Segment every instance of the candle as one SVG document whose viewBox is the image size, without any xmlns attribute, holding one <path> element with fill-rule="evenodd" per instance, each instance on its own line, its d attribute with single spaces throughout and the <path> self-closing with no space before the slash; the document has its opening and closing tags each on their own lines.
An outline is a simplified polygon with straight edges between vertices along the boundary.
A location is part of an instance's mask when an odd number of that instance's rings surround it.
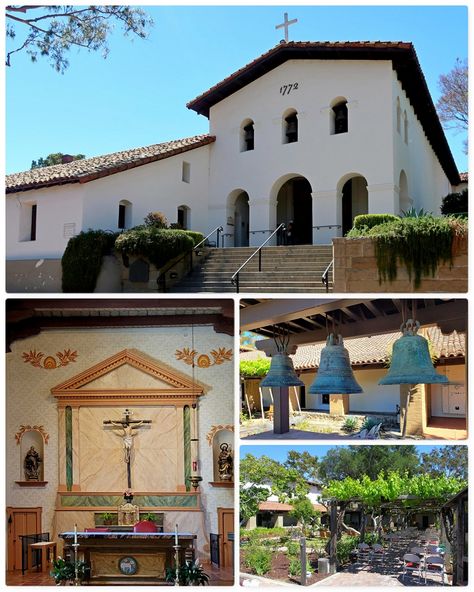
<svg viewBox="0 0 474 592">
<path fill-rule="evenodd" d="M 77 544 L 77 524 L 75 524 L 74 527 L 74 544 Z"/>
<path fill-rule="evenodd" d="M 178 524 L 176 524 L 175 527 L 175 545 L 178 546 Z"/>
</svg>

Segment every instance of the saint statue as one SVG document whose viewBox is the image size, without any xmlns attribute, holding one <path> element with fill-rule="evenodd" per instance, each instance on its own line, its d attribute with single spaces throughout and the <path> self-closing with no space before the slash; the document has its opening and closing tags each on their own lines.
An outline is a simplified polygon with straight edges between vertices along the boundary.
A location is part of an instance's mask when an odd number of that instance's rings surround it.
<svg viewBox="0 0 474 592">
<path fill-rule="evenodd" d="M 232 480 L 233 472 L 233 460 L 229 449 L 230 447 L 228 443 L 223 443 L 219 446 L 221 451 L 218 458 L 218 465 L 219 475 L 220 479 L 224 481 L 228 481 Z"/>
<path fill-rule="evenodd" d="M 42 460 L 37 452 L 33 446 L 31 446 L 26 455 L 24 461 L 24 467 L 25 477 L 26 481 L 39 481 L 39 465 Z"/>
</svg>

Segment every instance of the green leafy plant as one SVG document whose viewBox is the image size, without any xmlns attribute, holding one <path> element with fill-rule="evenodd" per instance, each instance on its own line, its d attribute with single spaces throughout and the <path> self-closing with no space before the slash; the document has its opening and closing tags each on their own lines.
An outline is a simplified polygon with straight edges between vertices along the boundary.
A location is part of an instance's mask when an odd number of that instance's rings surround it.
<svg viewBox="0 0 474 592">
<path fill-rule="evenodd" d="M 158 519 L 157 518 L 156 514 L 149 512 L 140 516 L 141 521 L 142 520 L 154 522 Z"/>
<path fill-rule="evenodd" d="M 166 229 L 153 226 L 139 226 L 124 232 L 118 236 L 115 242 L 115 249 L 124 255 L 133 255 L 142 256 L 146 258 L 159 269 L 173 258 L 187 251 L 191 251 L 194 245 L 194 241 L 187 231 Z"/>
<path fill-rule="evenodd" d="M 466 187 L 462 192 L 452 193 L 448 194 L 443 198 L 442 203 L 440 210 L 443 215 L 460 214 L 467 214 L 468 210 L 468 190 Z"/>
<path fill-rule="evenodd" d="M 209 580 L 209 576 L 204 571 L 198 560 L 193 561 L 188 561 L 178 569 L 178 580 L 180 586 L 199 586 L 208 584 Z M 165 580 L 168 582 L 175 582 L 176 574 L 176 569 L 171 567 L 167 567 L 165 573 Z"/>
<path fill-rule="evenodd" d="M 434 276 L 439 265 L 444 262 L 452 263 L 452 258 L 460 243 L 465 239 L 467 232 L 467 222 L 459 218 L 451 217 L 436 217 L 418 212 L 417 217 L 411 216 L 401 218 L 395 221 L 383 223 L 368 229 L 353 229 L 348 233 L 347 238 L 368 237 L 374 240 L 379 279 L 380 284 L 385 281 L 392 282 L 397 278 L 397 269 L 399 262 L 406 268 L 410 281 L 413 281 L 415 289 L 419 287 L 422 277 Z"/>
<path fill-rule="evenodd" d="M 352 417 L 348 417 L 345 421 L 341 428 L 342 430 L 343 431 L 347 433 L 351 433 L 357 430 L 358 422 L 357 418 Z"/>
<path fill-rule="evenodd" d="M 357 230 L 364 229 L 369 229 L 375 226 L 385 223 L 399 220 L 399 217 L 393 214 L 364 214 L 355 216 L 353 223 L 353 228 Z"/>
<path fill-rule="evenodd" d="M 369 430 L 380 423 L 381 422 L 376 419 L 371 417 L 366 417 L 363 422 L 361 426 L 361 429 L 365 429 Z"/>
<path fill-rule="evenodd" d="M 202 233 L 194 231 L 188 230 L 184 230 L 185 234 L 188 236 L 193 239 L 194 245 L 195 246 L 200 243 L 204 239 L 204 235 Z"/>
<path fill-rule="evenodd" d="M 288 571 L 291 576 L 300 576 L 301 574 L 301 564 L 300 559 L 296 557 L 292 557 L 290 560 Z"/>
<path fill-rule="evenodd" d="M 339 564 L 344 564 L 349 560 L 351 552 L 356 548 L 358 542 L 358 538 L 354 536 L 344 535 L 337 541 L 336 552 L 337 560 Z"/>
<path fill-rule="evenodd" d="M 254 574 L 262 576 L 270 571 L 271 565 L 271 559 L 272 555 L 270 550 L 256 546 L 246 547 L 244 561 L 246 565 Z"/>
<path fill-rule="evenodd" d="M 411 207 L 410 209 L 401 212 L 401 216 L 404 218 L 420 218 L 433 215 L 431 211 L 430 213 L 421 208 L 422 209 L 418 210 L 414 207 Z"/>
<path fill-rule="evenodd" d="M 268 373 L 270 366 L 271 362 L 270 358 L 261 358 L 254 360 L 246 360 L 240 361 L 240 372 L 241 376 L 249 378 L 260 377 L 264 377 Z"/>
<path fill-rule="evenodd" d="M 102 258 L 112 250 L 117 235 L 111 232 L 100 230 L 90 230 L 86 232 L 82 232 L 69 240 L 61 261 L 62 269 L 62 292 L 93 292 L 95 288 L 97 280 L 102 264 Z"/>
<path fill-rule="evenodd" d="M 300 546 L 298 542 L 294 540 L 289 540 L 286 546 L 287 548 L 287 552 L 288 556 L 293 557 L 298 557 L 300 552 Z"/>
<path fill-rule="evenodd" d="M 99 517 L 102 521 L 103 524 L 111 524 L 114 517 L 112 513 L 108 512 L 102 512 Z"/>
<path fill-rule="evenodd" d="M 79 560 L 75 563 L 72 561 L 67 561 L 59 556 L 52 561 L 52 569 L 49 574 L 54 578 L 56 584 L 59 585 L 67 583 L 69 581 L 74 581 L 76 576 L 76 566 L 77 568 L 77 576 L 81 582 L 85 578 L 88 567 L 85 561 Z"/>
</svg>

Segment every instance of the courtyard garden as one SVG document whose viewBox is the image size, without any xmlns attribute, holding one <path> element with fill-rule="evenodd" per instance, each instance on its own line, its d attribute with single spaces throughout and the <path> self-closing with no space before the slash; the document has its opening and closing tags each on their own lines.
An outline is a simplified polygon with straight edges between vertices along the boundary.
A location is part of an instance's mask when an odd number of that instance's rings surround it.
<svg viewBox="0 0 474 592">
<path fill-rule="evenodd" d="M 252 578 L 302 585 L 380 585 L 463 585 L 467 583 L 467 452 L 465 447 L 381 446 L 341 446 L 328 449 L 318 446 L 303 450 L 289 450 L 286 460 L 272 458 L 266 453 L 258 457 L 247 453 L 241 461 L 240 507 L 241 515 L 241 578 L 243 585 L 251 585 Z M 319 458 L 312 453 L 320 448 L 326 452 Z"/>
</svg>

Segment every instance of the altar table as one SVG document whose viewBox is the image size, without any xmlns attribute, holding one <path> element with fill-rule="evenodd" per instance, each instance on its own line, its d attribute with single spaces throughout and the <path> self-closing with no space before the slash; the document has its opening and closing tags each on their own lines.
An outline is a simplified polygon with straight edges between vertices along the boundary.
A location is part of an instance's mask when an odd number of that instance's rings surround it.
<svg viewBox="0 0 474 592">
<path fill-rule="evenodd" d="M 78 554 L 78 559 L 83 559 L 90 567 L 89 583 L 108 583 L 130 581 L 130 585 L 144 581 L 164 581 L 166 567 L 175 567 L 175 533 L 150 533 L 116 532 L 77 532 Z M 187 560 L 194 560 L 194 545 L 197 535 L 190 533 L 178 533 L 179 555 L 180 566 Z M 70 560 L 74 560 L 74 548 L 75 532 L 63 532 L 58 535 L 64 540 L 64 556 Z"/>
</svg>

